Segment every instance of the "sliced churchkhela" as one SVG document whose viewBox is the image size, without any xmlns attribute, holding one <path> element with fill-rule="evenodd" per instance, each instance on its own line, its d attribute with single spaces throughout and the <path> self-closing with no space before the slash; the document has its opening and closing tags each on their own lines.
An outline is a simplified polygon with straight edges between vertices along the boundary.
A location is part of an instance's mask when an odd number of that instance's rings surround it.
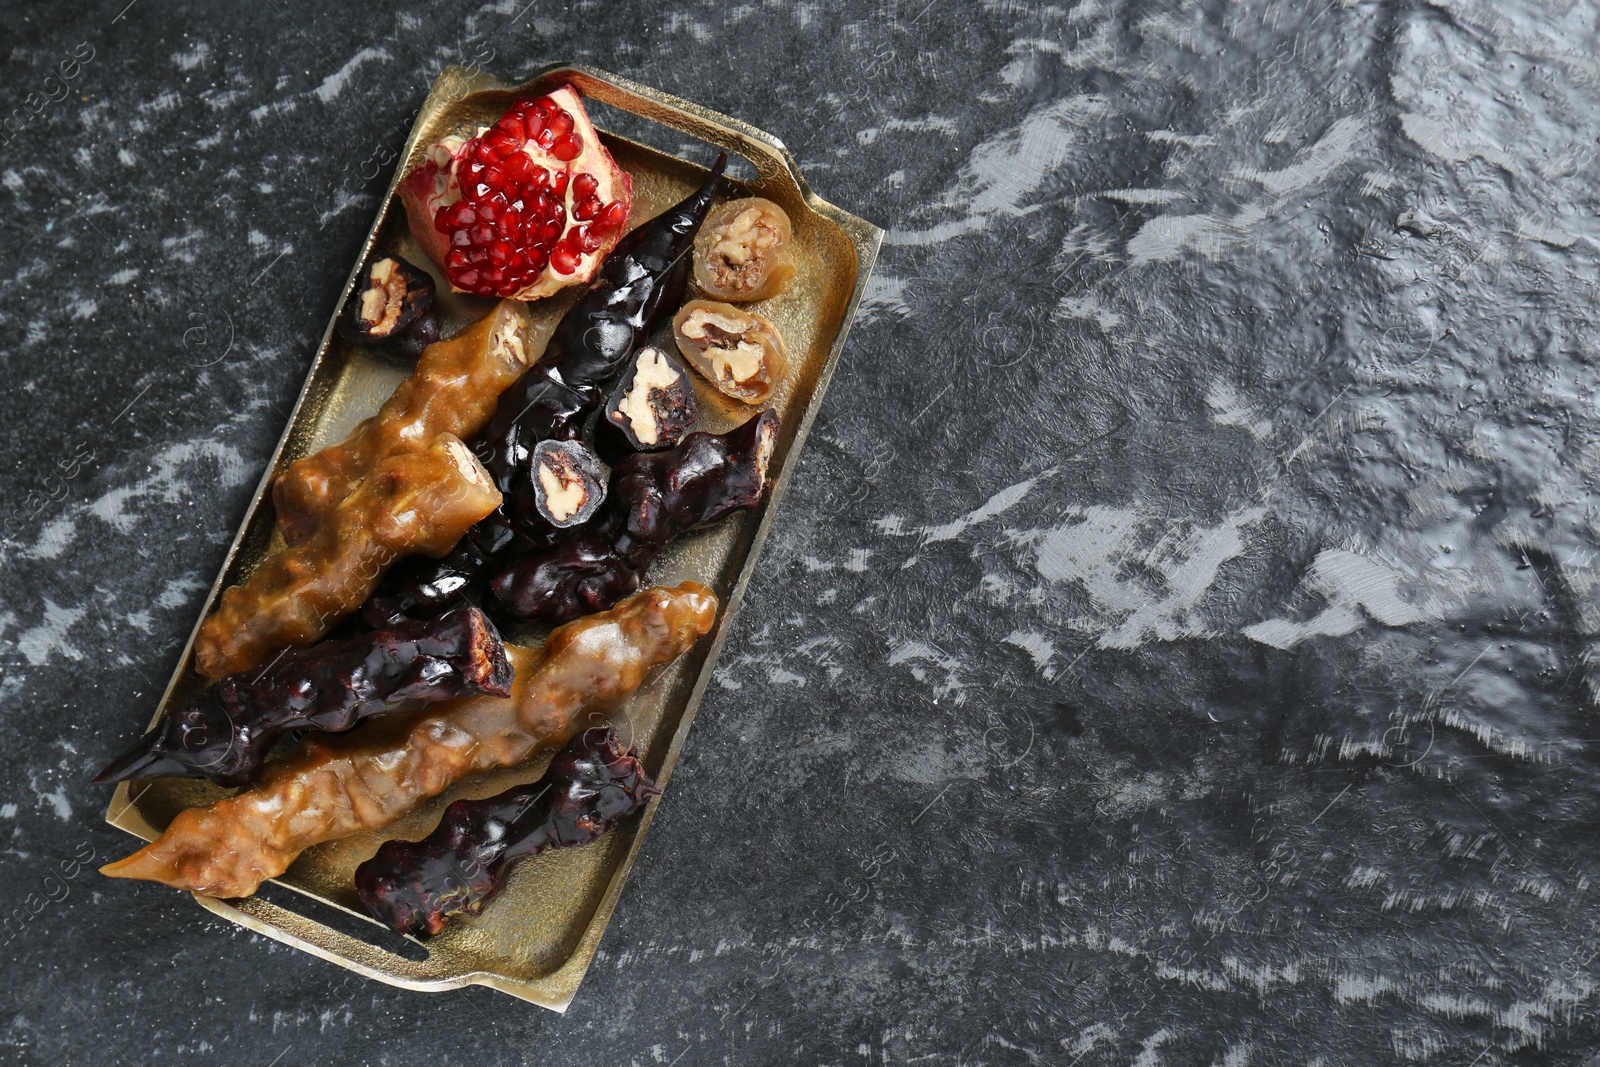
<svg viewBox="0 0 1600 1067">
<path fill-rule="evenodd" d="M 455 914 L 480 914 L 485 904 L 505 885 L 510 869 L 521 859 L 555 848 L 580 846 L 596 840 L 660 791 L 644 770 L 635 750 L 624 746 L 615 729 L 598 727 L 582 731 L 553 760 L 541 779 L 481 800 L 460 800 L 449 806 L 437 828 L 421 841 L 391 840 L 354 872 L 357 894 L 371 915 L 399 933 L 426 938 L 438 934 Z"/>
<path fill-rule="evenodd" d="M 685 293 L 693 242 L 727 162 L 720 153 L 700 190 L 627 234 L 607 257 L 590 289 L 561 320 L 537 362 L 501 397 L 493 418 L 476 444 L 476 451 L 508 498 L 514 493 L 518 476 L 526 477 L 533 448 L 544 439 L 578 439 L 584 419 L 603 401 L 605 387 L 621 372 L 638 344 L 670 315 Z M 473 528 L 453 551 L 433 564 L 418 562 L 405 566 L 381 586 L 375 600 L 362 613 L 375 624 L 400 618 L 432 616 L 474 595 L 494 567 L 537 545 L 554 531 L 536 510 L 513 516 L 509 506 Z"/>
<path fill-rule="evenodd" d="M 217 611 L 202 623 L 194 645 L 197 671 L 212 679 L 261 666 L 281 649 L 311 644 L 325 636 L 342 617 L 358 608 L 368 598 L 383 571 L 396 560 L 411 554 L 441 556 L 451 549 L 467 529 L 496 509 L 502 497 L 481 465 L 458 437 L 441 433 L 426 450 L 388 457 L 329 513 L 313 538 L 267 557 L 245 582 L 223 591 Z"/>
<path fill-rule="evenodd" d="M 615 465 L 610 493 L 599 517 L 551 546 L 526 554 L 491 580 L 490 591 L 499 608 L 517 619 L 559 623 L 607 608 L 640 587 L 647 566 L 670 541 L 683 533 L 714 524 L 735 511 L 757 507 L 767 485 L 767 469 L 776 439 L 778 416 L 769 409 L 727 434 L 692 433 L 673 451 L 633 454 Z"/>
<path fill-rule="evenodd" d="M 592 451 L 579 440 L 545 440 L 535 446 L 530 457 L 528 475 L 518 479 L 514 489 L 513 505 L 519 513 L 535 512 L 551 529 L 562 530 L 582 524 L 593 516 L 605 499 L 608 471 Z"/>
<path fill-rule="evenodd" d="M 374 416 L 361 422 L 345 440 L 291 464 L 274 482 L 273 497 L 278 526 L 291 546 L 309 539 L 328 515 L 383 459 L 424 449 L 443 432 L 470 441 L 494 415 L 498 396 L 525 371 L 532 356 L 529 315 L 523 303 L 509 300 L 500 302 L 486 317 L 449 339 L 427 346 L 411 375 L 399 385 Z"/>
<path fill-rule="evenodd" d="M 612 462 L 631 452 L 665 450 L 676 446 L 698 417 L 693 385 L 686 370 L 668 353 L 654 345 L 639 348 L 611 392 L 595 431 L 597 449 L 602 457 Z"/>
<path fill-rule="evenodd" d="M 255 785 L 230 798 L 180 812 L 157 839 L 130 856 L 101 868 L 107 876 L 158 881 L 179 889 L 219 897 L 251 895 L 263 881 L 281 875 L 304 849 L 362 831 L 382 829 L 468 776 L 520 764 L 536 751 L 562 744 L 588 724 L 587 709 L 609 711 L 638 688 L 653 667 L 673 661 L 713 627 L 717 610 L 716 596 L 698 583 L 686 582 L 676 587 L 647 589 L 613 609 L 554 630 L 541 651 L 507 646 L 515 677 L 509 699 L 483 695 L 459 698 L 413 715 L 384 717 L 348 734 L 307 740 L 296 756 L 270 764 Z"/>
<path fill-rule="evenodd" d="M 435 287 L 431 275 L 398 256 L 381 256 L 358 277 L 357 286 L 337 320 L 337 329 L 346 339 L 384 353 L 414 359 L 439 338 L 439 322 L 434 306 Z"/>
<path fill-rule="evenodd" d="M 341 733 L 374 716 L 414 710 L 473 691 L 508 697 L 513 673 L 499 634 L 481 610 L 466 607 L 433 620 L 415 621 L 341 641 L 330 641 L 280 654 L 266 668 L 228 675 L 182 706 L 170 709 L 138 742 L 96 776 L 95 784 L 166 777 L 204 778 L 225 786 L 241 786 L 256 778 L 273 743 L 290 730 Z"/>
<path fill-rule="evenodd" d="M 788 215 L 775 202 L 754 196 L 720 204 L 711 211 L 695 242 L 694 282 L 705 295 L 715 300 L 745 302 L 768 298 L 782 292 L 796 272 L 791 253 L 792 229 Z"/>
<path fill-rule="evenodd" d="M 764 317 L 729 304 L 694 299 L 680 309 L 674 319 L 674 335 L 678 349 L 688 363 L 721 393 L 746 403 L 757 404 L 768 399 L 785 374 L 787 366 L 786 348 L 776 326 Z"/>
</svg>

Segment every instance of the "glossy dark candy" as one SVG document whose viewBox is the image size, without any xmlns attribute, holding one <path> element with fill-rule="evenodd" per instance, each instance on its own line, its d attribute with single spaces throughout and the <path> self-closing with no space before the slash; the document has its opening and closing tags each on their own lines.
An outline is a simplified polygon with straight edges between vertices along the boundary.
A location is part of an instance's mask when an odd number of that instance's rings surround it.
<svg viewBox="0 0 1600 1067">
<path fill-rule="evenodd" d="M 535 446 L 530 457 L 527 476 L 519 478 L 514 488 L 513 505 L 522 514 L 536 513 L 543 522 L 556 529 L 567 529 L 589 521 L 605 499 L 609 472 L 591 450 L 580 441 L 545 440 Z"/>
<path fill-rule="evenodd" d="M 583 731 L 555 756 L 541 779 L 482 800 L 459 800 L 448 807 L 437 829 L 420 841 L 391 840 L 355 871 L 356 892 L 371 915 L 397 932 L 424 938 L 440 933 L 452 916 L 464 913 L 477 915 L 504 885 L 514 861 L 554 848 L 578 846 L 595 841 L 659 791 L 631 747 L 625 749 L 615 729 L 601 727 Z"/>
<path fill-rule="evenodd" d="M 97 784 L 165 777 L 205 778 L 228 787 L 253 781 L 273 743 L 288 730 L 340 733 L 373 716 L 411 710 L 471 692 L 508 696 L 513 674 L 505 648 L 491 621 L 477 608 L 467 608 L 424 622 L 412 621 L 355 638 L 286 651 L 265 668 L 228 675 L 206 689 L 198 698 L 168 713 L 130 749 L 93 779 Z"/>
<path fill-rule="evenodd" d="M 595 432 L 597 449 L 604 458 L 614 462 L 631 452 L 667 450 L 678 445 L 698 417 L 693 384 L 686 369 L 662 348 L 645 346 L 637 350 L 622 376 L 613 388 Z"/>
<path fill-rule="evenodd" d="M 397 356 L 416 359 L 427 346 L 439 340 L 439 324 L 434 305 L 435 287 L 431 275 L 397 256 L 385 256 L 375 260 L 361 278 L 336 323 L 339 332 L 350 341 L 370 346 Z"/>
<path fill-rule="evenodd" d="M 605 609 L 639 588 L 649 563 L 675 536 L 713 524 L 735 511 L 756 507 L 766 487 L 768 466 L 778 427 L 777 414 L 769 409 L 726 434 L 692 433 L 675 449 L 658 453 L 635 453 L 615 466 L 609 496 L 598 518 L 547 548 L 528 553 L 495 577 L 488 588 L 501 610 L 518 619 L 560 623 Z"/>
<path fill-rule="evenodd" d="M 637 345 L 681 304 L 690 270 L 693 240 L 711 205 L 713 193 L 726 165 L 726 153 L 720 155 L 700 190 L 625 236 L 604 262 L 594 283 L 557 326 L 540 358 L 501 398 L 495 415 L 480 437 L 476 450 L 504 493 L 510 494 L 518 471 L 526 469 L 533 447 L 541 440 L 578 438 L 584 418 L 604 400 L 604 388 L 620 374 Z"/>
<path fill-rule="evenodd" d="M 414 555 L 403 560 L 383 576 L 374 594 L 361 606 L 361 617 L 373 627 L 391 626 L 408 619 L 430 619 L 454 607 L 467 605 L 479 599 L 481 588 L 494 568 L 548 542 L 544 539 L 534 541 L 521 534 L 498 511 L 473 526 L 442 559 Z"/>
</svg>

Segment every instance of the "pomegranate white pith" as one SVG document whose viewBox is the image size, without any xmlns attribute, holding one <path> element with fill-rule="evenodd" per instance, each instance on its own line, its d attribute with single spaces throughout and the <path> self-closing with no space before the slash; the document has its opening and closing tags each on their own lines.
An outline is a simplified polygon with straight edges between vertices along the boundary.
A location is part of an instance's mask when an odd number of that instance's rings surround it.
<svg viewBox="0 0 1600 1067">
<path fill-rule="evenodd" d="M 532 300 L 587 281 L 623 233 L 632 203 L 632 181 L 604 148 L 575 91 L 565 86 L 542 98 L 517 101 L 494 126 L 480 128 L 473 137 L 449 136 L 430 147 L 423 160 L 401 184 L 401 193 L 413 235 L 458 292 Z"/>
</svg>

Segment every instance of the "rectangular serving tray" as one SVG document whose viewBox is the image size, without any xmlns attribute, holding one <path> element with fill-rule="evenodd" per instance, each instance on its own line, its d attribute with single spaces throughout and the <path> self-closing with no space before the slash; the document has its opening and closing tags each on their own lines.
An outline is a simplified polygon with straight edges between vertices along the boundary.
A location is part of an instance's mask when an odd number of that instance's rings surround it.
<svg viewBox="0 0 1600 1067">
<path fill-rule="evenodd" d="M 712 586 L 722 602 L 715 631 L 679 660 L 658 672 L 613 718 L 662 785 L 668 780 L 726 633 L 843 346 L 882 238 L 881 230 L 814 196 L 782 142 L 760 130 L 675 97 L 590 68 L 560 65 L 518 86 L 457 66 L 440 73 L 418 115 L 395 174 L 346 284 L 344 299 L 369 256 L 394 252 L 419 265 L 428 262 L 410 236 L 395 189 L 426 148 L 448 132 L 493 123 L 513 100 L 571 84 L 581 95 L 743 158 L 756 170 L 753 180 L 726 182 L 725 196 L 760 195 L 781 204 L 793 220 L 797 276 L 785 293 L 752 306 L 778 324 L 790 351 L 789 373 L 769 404 L 782 416 L 769 496 L 760 508 L 684 539 L 655 562 L 649 583 L 671 585 L 689 577 Z M 549 754 L 521 768 L 467 781 L 391 828 L 309 849 L 276 883 L 361 920 L 341 924 L 371 936 L 354 936 L 260 895 L 232 900 L 195 896 L 208 911 L 374 979 L 425 992 L 481 984 L 561 1012 L 570 1003 L 596 951 L 660 798 L 596 845 L 551 853 L 518 866 L 505 891 L 478 918 L 461 920 L 406 956 L 388 948 L 395 936 L 364 915 L 352 889 L 352 872 L 385 838 L 419 838 L 434 826 L 445 805 L 458 798 L 487 796 L 541 774 Z M 292 414 L 202 610 L 203 620 L 224 588 L 244 580 L 278 542 L 268 490 L 274 475 L 295 460 L 340 439 L 380 405 L 407 372 L 337 337 L 330 321 Z M 655 215 L 700 184 L 714 150 L 691 162 L 606 131 L 596 114 L 606 146 L 635 179 L 635 204 L 630 226 Z M 179 811 L 227 795 L 208 782 L 164 779 L 119 785 L 106 812 L 108 822 L 146 840 L 154 839 Z M 724 431 L 753 413 L 697 381 L 702 428 Z M 152 720 L 205 686 L 191 667 L 198 622 Z M 445 336 L 487 313 L 494 301 L 448 294 L 439 298 Z M 545 335 L 575 298 L 569 295 L 529 305 Z M 508 632 L 511 641 L 536 645 L 545 631 Z"/>
</svg>

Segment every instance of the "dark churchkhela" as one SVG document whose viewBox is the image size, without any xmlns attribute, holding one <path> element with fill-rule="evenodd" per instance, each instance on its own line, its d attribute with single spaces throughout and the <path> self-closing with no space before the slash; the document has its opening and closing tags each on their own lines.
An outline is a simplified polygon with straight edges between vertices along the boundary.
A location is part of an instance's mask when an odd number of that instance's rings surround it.
<svg viewBox="0 0 1600 1067">
<path fill-rule="evenodd" d="M 547 539 L 553 530 L 536 510 L 521 512 L 514 504 L 518 477 L 527 477 L 533 448 L 543 439 L 578 439 L 585 417 L 604 402 L 606 386 L 623 372 L 632 353 L 681 304 L 692 265 L 693 240 L 709 209 L 728 157 L 723 152 L 696 193 L 627 234 L 605 260 L 594 282 L 558 325 L 541 357 L 500 398 L 495 414 L 475 444 L 475 450 L 509 502 L 468 532 L 453 551 L 439 559 L 417 559 L 387 576 L 362 612 L 367 621 L 380 625 L 403 618 L 427 618 L 471 598 L 491 570 Z"/>
<path fill-rule="evenodd" d="M 490 592 L 501 609 L 517 619 L 559 623 L 606 609 L 639 588 L 650 562 L 675 536 L 714 524 L 735 511 L 756 507 L 766 487 L 768 465 L 776 438 L 778 415 L 769 409 L 726 434 L 692 433 L 671 451 L 630 455 L 616 464 L 608 497 L 596 519 L 548 547 L 523 556 L 490 581 Z"/>
<path fill-rule="evenodd" d="M 491 621 L 477 608 L 465 608 L 428 621 L 412 621 L 350 639 L 286 651 L 265 668 L 225 676 L 187 704 L 167 712 L 135 745 L 96 776 L 97 784 L 165 777 L 204 778 L 225 786 L 245 785 L 256 777 L 273 742 L 290 730 L 340 733 L 373 716 L 411 710 L 476 691 L 502 697 L 509 695 L 513 672 L 504 646 Z"/>
<path fill-rule="evenodd" d="M 399 933 L 425 938 L 440 933 L 452 916 L 464 913 L 477 914 L 503 886 L 514 861 L 554 848 L 584 845 L 600 837 L 659 791 L 642 766 L 634 749 L 624 748 L 614 728 L 597 727 L 581 732 L 552 761 L 540 780 L 482 800 L 459 800 L 449 806 L 436 830 L 420 841 L 390 840 L 355 871 L 356 892 L 371 915 Z"/>
</svg>

